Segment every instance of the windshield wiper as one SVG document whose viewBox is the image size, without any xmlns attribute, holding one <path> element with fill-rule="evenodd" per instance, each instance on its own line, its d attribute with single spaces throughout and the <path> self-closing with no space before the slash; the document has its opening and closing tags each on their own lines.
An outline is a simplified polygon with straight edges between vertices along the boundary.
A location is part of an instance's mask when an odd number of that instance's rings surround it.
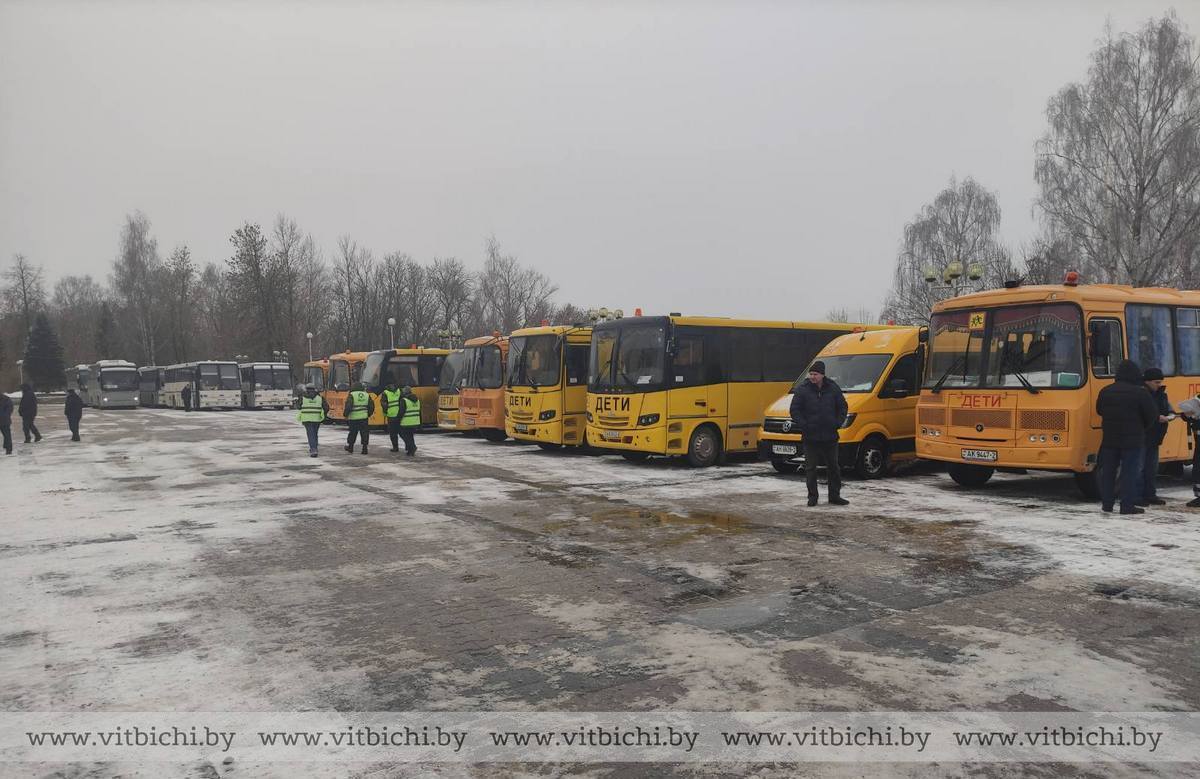
<svg viewBox="0 0 1200 779">
<path fill-rule="evenodd" d="M 951 374 L 958 368 L 960 364 L 965 364 L 966 359 L 966 355 L 958 355 L 955 359 L 934 385 L 930 388 L 932 393 L 936 394 L 940 392 L 944 384 Z"/>
<path fill-rule="evenodd" d="M 1021 372 L 1021 368 L 1030 363 L 1036 357 L 1040 359 L 1041 355 L 1034 355 L 1023 360 L 1020 366 L 1016 365 L 1016 359 L 1011 357 L 1006 358 L 1001 365 L 1001 378 L 1005 375 L 1011 375 L 1016 377 L 1024 389 L 1033 394 L 1039 394 L 1040 390 L 1033 386 L 1027 377 Z"/>
</svg>

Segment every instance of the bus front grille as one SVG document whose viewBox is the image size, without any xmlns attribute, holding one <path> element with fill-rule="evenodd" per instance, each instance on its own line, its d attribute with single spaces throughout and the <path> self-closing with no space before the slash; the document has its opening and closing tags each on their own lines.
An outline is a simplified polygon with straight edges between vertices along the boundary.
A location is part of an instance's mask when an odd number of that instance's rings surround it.
<svg viewBox="0 0 1200 779">
<path fill-rule="evenodd" d="M 943 405 L 936 407 L 918 407 L 918 420 L 920 424 L 938 426 L 944 426 L 946 422 L 946 409 Z"/>
<path fill-rule="evenodd" d="M 600 415 L 598 418 L 599 422 L 604 425 L 610 427 L 627 427 L 629 424 L 629 417 L 623 416 L 610 416 Z"/>
<path fill-rule="evenodd" d="M 976 428 L 981 425 L 985 428 L 1011 428 L 1013 422 L 1011 410 L 1003 409 L 991 410 L 969 409 L 953 409 L 951 413 L 951 425 L 956 426 Z"/>
<path fill-rule="evenodd" d="M 1019 425 L 1020 429 L 1035 430 L 1062 431 L 1067 430 L 1067 414 L 1065 410 L 1021 410 L 1019 414 Z"/>
</svg>

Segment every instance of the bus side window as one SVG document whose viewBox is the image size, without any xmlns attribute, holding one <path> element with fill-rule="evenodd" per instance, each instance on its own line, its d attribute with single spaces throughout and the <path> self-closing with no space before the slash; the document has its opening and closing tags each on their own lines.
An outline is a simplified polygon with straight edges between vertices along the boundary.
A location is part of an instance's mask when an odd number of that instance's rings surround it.
<svg viewBox="0 0 1200 779">
<path fill-rule="evenodd" d="M 566 351 L 567 386 L 581 385 L 586 384 L 590 346 L 581 344 L 573 345 L 568 344 Z"/>
<path fill-rule="evenodd" d="M 1122 337 L 1120 321 L 1113 319 L 1105 319 L 1095 318 L 1089 321 L 1089 353 L 1092 359 L 1092 372 L 1096 378 L 1109 378 L 1115 376 L 1117 366 L 1124 357 L 1124 341 Z"/>
<path fill-rule="evenodd" d="M 698 332 L 676 331 L 676 349 L 672 361 L 673 369 L 666 382 L 669 387 L 700 386 L 724 381 L 721 357 L 721 341 L 715 328 L 710 331 Z"/>
<path fill-rule="evenodd" d="M 1126 309 L 1126 323 L 1129 345 L 1129 358 L 1135 362 L 1142 368 L 1160 368 L 1167 377 L 1175 375 L 1174 355 L 1171 310 L 1165 306 L 1127 304 Z"/>
<path fill-rule="evenodd" d="M 727 331 L 729 350 L 729 382 L 757 382 L 762 380 L 763 368 L 763 347 L 768 331 L 748 328 L 732 328 Z"/>
<path fill-rule="evenodd" d="M 1200 375 L 1200 309 L 1194 308 L 1178 308 L 1176 312 L 1176 330 L 1177 350 L 1179 358 L 1179 372 L 1184 375 L 1191 376 Z"/>
</svg>

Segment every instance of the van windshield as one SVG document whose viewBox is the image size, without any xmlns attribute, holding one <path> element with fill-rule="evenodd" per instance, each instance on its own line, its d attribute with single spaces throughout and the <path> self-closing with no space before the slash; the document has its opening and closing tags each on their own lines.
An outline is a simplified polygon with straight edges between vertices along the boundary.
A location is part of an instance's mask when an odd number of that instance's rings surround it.
<svg viewBox="0 0 1200 779">
<path fill-rule="evenodd" d="M 893 356 L 889 354 L 860 354 L 856 355 L 841 355 L 818 358 L 825 363 L 827 376 L 845 393 L 868 393 L 872 391 Z M 792 389 L 793 394 L 808 378 L 807 373 L 798 378 Z"/>
</svg>

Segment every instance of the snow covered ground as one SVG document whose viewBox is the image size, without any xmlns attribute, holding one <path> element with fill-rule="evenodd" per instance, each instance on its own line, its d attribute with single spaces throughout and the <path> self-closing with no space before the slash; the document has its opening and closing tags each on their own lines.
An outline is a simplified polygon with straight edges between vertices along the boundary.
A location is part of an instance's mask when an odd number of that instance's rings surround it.
<svg viewBox="0 0 1200 779">
<path fill-rule="evenodd" d="M 750 461 L 699 471 L 665 460 L 642 463 L 436 434 L 419 435 L 416 459 L 393 455 L 378 434 L 367 457 L 342 452 L 340 428 L 325 428 L 321 458 L 310 459 L 293 412 L 191 413 L 146 409 L 86 413 L 81 444 L 71 444 L 60 416 L 44 420 L 45 440 L 0 460 L 0 711 L 589 710 L 948 710 L 1182 711 L 1200 709 L 1200 512 L 1184 508 L 1191 485 L 1164 481 L 1169 506 L 1134 517 L 1107 514 L 1077 498 L 1069 477 L 1002 475 L 980 491 L 965 491 L 924 466 L 881 482 L 847 482 L 848 507 L 805 507 L 803 481 Z M 408 770 L 397 766 L 324 767 L 313 772 L 393 775 Z M 154 767 L 90 766 L 74 772 L 158 774 Z M 231 766 L 187 766 L 198 775 L 228 775 Z M 236 775 L 296 775 L 269 765 Z M 56 766 L 27 766 L 34 775 L 52 774 Z M 597 776 L 622 769 L 592 767 Z"/>
</svg>

